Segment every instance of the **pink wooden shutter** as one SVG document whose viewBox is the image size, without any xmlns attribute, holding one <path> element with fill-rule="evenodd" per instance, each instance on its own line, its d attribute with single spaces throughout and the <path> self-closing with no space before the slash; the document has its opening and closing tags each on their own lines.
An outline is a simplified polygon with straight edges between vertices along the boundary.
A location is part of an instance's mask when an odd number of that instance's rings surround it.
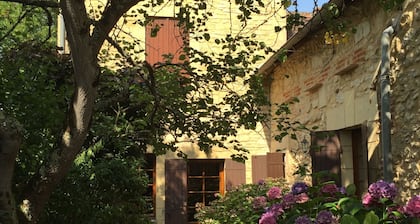
<svg viewBox="0 0 420 224">
<path fill-rule="evenodd" d="M 245 164 L 243 163 L 237 162 L 230 159 L 226 159 L 225 162 L 225 182 L 226 190 L 228 191 L 232 189 L 232 188 L 241 184 L 245 184 Z"/>
</svg>

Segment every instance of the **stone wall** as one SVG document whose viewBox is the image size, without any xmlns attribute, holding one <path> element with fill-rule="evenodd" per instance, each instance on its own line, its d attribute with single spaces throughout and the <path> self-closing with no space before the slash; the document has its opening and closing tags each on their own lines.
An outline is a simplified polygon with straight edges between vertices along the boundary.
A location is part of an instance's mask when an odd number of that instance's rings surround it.
<svg viewBox="0 0 420 224">
<path fill-rule="evenodd" d="M 402 196 L 406 198 L 420 193 L 420 2 L 415 0 L 406 0 L 403 6 L 403 12 L 400 23 L 401 27 L 397 32 L 393 42 L 391 57 L 392 62 L 391 67 L 393 77 L 391 101 L 392 125 L 392 152 L 394 160 L 395 180 L 399 188 L 402 189 Z"/>
</svg>

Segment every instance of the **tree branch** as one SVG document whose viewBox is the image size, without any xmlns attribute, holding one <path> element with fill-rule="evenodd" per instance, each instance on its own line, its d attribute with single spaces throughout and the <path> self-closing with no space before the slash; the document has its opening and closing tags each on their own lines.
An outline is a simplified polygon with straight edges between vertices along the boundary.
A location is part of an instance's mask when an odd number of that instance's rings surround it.
<svg viewBox="0 0 420 224">
<path fill-rule="evenodd" d="M 58 1 L 48 0 L 0 0 L 0 1 L 7 2 L 17 3 L 25 5 L 29 5 L 39 7 L 55 8 L 59 8 L 59 4 Z"/>
<path fill-rule="evenodd" d="M 100 48 L 110 32 L 118 21 L 129 9 L 137 4 L 141 0 L 109 0 L 103 13 L 101 18 L 95 25 L 91 40 L 92 46 L 95 52 L 99 52 Z"/>
<path fill-rule="evenodd" d="M 25 12 L 21 14 L 16 22 L 9 30 L 9 31 L 5 32 L 7 33 L 1 37 L 0 38 L 0 42 L 2 41 L 14 31 L 14 30 L 25 17 L 32 9 L 28 10 L 25 10 Z"/>
</svg>

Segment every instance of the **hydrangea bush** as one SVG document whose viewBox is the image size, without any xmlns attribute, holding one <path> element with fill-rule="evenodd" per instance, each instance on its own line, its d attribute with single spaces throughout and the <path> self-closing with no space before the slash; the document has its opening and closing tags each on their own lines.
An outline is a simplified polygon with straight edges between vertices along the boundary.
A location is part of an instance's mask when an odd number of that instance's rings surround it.
<svg viewBox="0 0 420 224">
<path fill-rule="evenodd" d="M 267 181 L 252 185 L 244 185 L 234 190 L 203 208 L 198 212 L 197 219 L 202 223 L 220 224 L 225 223 L 248 223 L 271 224 L 283 223 L 300 224 L 372 224 L 387 223 L 410 224 L 420 224 L 420 196 L 414 196 L 404 205 L 400 205 L 394 202 L 398 193 L 395 185 L 381 180 L 371 184 L 362 198 L 355 196 L 355 186 L 351 185 L 346 188 L 339 187 L 333 182 L 328 182 L 315 186 L 310 186 L 303 182 L 298 182 L 287 188 L 284 182 Z"/>
</svg>

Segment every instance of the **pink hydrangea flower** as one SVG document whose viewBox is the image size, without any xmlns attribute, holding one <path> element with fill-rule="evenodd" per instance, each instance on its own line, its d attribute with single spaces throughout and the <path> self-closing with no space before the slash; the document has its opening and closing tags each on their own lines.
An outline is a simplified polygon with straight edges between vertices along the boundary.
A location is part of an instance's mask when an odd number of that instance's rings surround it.
<svg viewBox="0 0 420 224">
<path fill-rule="evenodd" d="M 285 195 L 284 194 L 282 204 L 283 208 L 288 209 L 292 207 L 296 202 L 295 194 L 294 196 L 293 193 L 289 193 Z"/>
<path fill-rule="evenodd" d="M 267 201 L 266 197 L 262 196 L 258 196 L 253 199 L 253 207 L 254 209 L 265 208 L 267 205 Z"/>
<path fill-rule="evenodd" d="M 411 198 L 404 207 L 404 213 L 411 217 L 420 218 L 420 195 L 416 195 Z"/>
<path fill-rule="evenodd" d="M 299 204 L 301 203 L 305 203 L 305 202 L 309 201 L 310 198 L 309 197 L 306 193 L 300 193 L 302 194 L 295 195 L 295 202 Z"/>
<path fill-rule="evenodd" d="M 280 199 L 282 195 L 281 189 L 279 187 L 275 187 L 275 186 L 271 188 L 270 188 L 267 193 L 267 196 L 269 200 Z"/>
<path fill-rule="evenodd" d="M 327 184 L 323 186 L 322 185 L 321 191 L 322 193 L 327 194 L 333 195 L 339 192 L 339 189 L 336 184 Z"/>
<path fill-rule="evenodd" d="M 259 224 L 276 224 L 277 220 L 277 217 L 274 211 L 268 210 L 267 212 L 263 213 L 259 221 Z"/>
<path fill-rule="evenodd" d="M 376 202 L 376 201 L 369 192 L 365 194 L 362 199 L 362 204 L 365 206 L 369 207 L 375 204 Z"/>
</svg>

